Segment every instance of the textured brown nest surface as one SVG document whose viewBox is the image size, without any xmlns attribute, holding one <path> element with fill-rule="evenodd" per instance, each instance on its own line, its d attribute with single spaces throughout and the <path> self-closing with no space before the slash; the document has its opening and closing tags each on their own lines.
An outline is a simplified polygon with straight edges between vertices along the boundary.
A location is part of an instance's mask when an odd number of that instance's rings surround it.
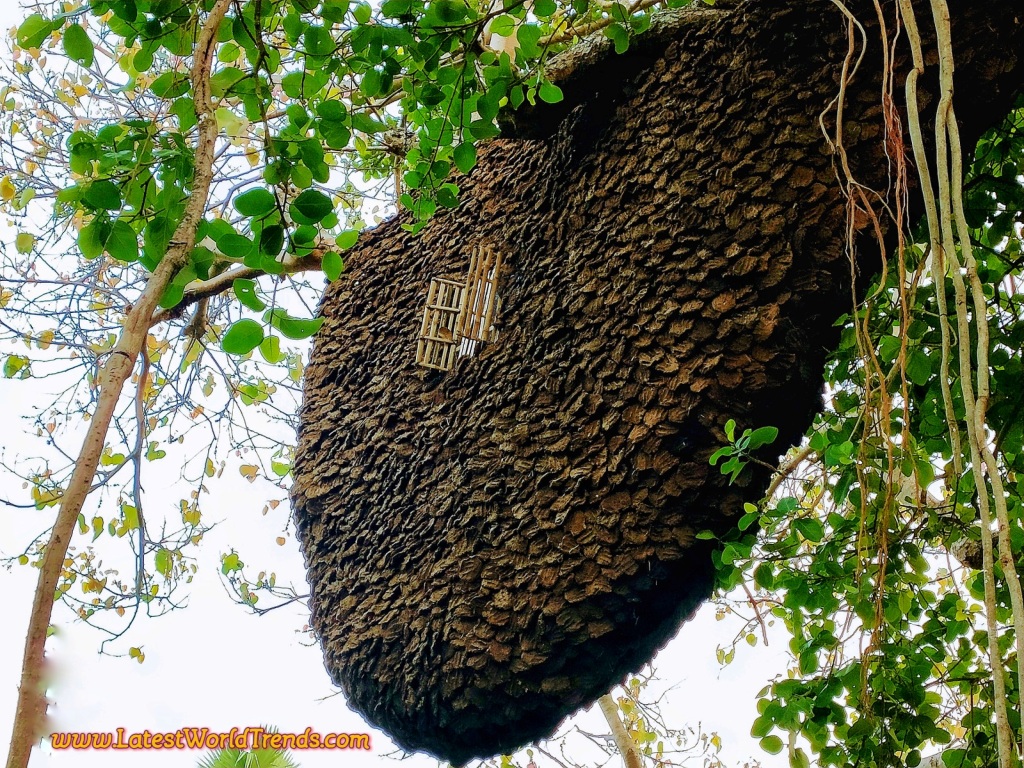
<svg viewBox="0 0 1024 768">
<path fill-rule="evenodd" d="M 478 168 L 462 182 L 463 203 L 412 238 L 393 220 L 367 233 L 348 257 L 348 272 L 328 289 L 307 380 L 294 491 L 295 513 L 313 593 L 313 619 L 329 670 L 353 706 L 409 749 L 425 750 L 455 763 L 512 749 L 550 733 L 567 714 L 591 702 L 651 657 L 710 593 L 713 575 L 710 545 L 693 537 L 704 528 L 723 532 L 763 489 L 767 473 L 751 469 L 732 487 L 708 463 L 729 417 L 744 427 L 779 426 L 778 452 L 805 430 L 818 403 L 824 355 L 834 341 L 833 321 L 850 306 L 845 204 L 818 117 L 832 130 L 831 106 L 847 46 L 845 21 L 830 1 L 801 1 L 676 12 L 622 58 L 598 51 L 560 76 L 569 98 L 563 111 L 520 116 L 514 131 L 548 123 L 546 139 L 501 139 L 483 150 Z M 447 373 L 427 372 L 415 364 L 417 333 L 430 277 L 464 275 L 477 242 L 502 251 L 500 337 Z M 881 189 L 888 166 L 882 153 L 876 42 L 847 92 L 846 148 L 855 175 Z M 992 32 L 985 19 L 961 28 L 963 47 L 983 39 L 1002 53 L 962 61 L 963 76 L 985 84 L 983 103 L 971 112 L 979 126 L 1008 105 L 1007 77 L 1020 44 L 1019 23 Z M 1013 18 L 1009 3 L 994 2 L 984 10 Z M 864 20 L 875 17 L 869 3 L 853 4 Z"/>
</svg>

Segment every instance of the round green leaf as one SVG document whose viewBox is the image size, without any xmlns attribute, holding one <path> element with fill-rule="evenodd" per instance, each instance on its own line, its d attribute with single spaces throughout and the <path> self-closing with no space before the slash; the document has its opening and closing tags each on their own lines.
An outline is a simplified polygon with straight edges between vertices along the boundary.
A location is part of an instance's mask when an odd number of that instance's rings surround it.
<svg viewBox="0 0 1024 768">
<path fill-rule="evenodd" d="M 244 319 L 236 322 L 229 327 L 222 339 L 222 348 L 226 353 L 240 355 L 247 354 L 260 345 L 264 337 L 264 332 L 261 324 L 251 319 Z"/>
<path fill-rule="evenodd" d="M 291 169 L 291 179 L 293 183 L 297 188 L 305 190 L 312 186 L 313 176 L 309 168 L 300 162 Z"/>
<path fill-rule="evenodd" d="M 553 104 L 562 101 L 564 97 L 560 88 L 553 83 L 545 81 L 541 83 L 538 92 L 540 99 L 545 102 Z"/>
<path fill-rule="evenodd" d="M 460 172 L 467 173 L 476 165 L 476 151 L 475 146 L 471 143 L 467 142 L 460 145 L 454 149 L 453 156 L 454 163 Z"/>
<path fill-rule="evenodd" d="M 299 194 L 291 204 L 290 211 L 294 220 L 300 224 L 317 224 L 333 211 L 333 206 L 329 198 L 319 190 L 308 189 Z"/>
<path fill-rule="evenodd" d="M 782 750 L 784 745 L 782 739 L 774 734 L 761 739 L 760 744 L 761 748 L 770 754 L 779 754 Z"/>
<path fill-rule="evenodd" d="M 493 19 L 490 24 L 490 30 L 492 34 L 499 35 L 503 37 L 510 37 L 515 30 L 516 22 L 515 18 L 507 14 L 504 14 Z"/>
<path fill-rule="evenodd" d="M 236 198 L 234 204 L 237 211 L 242 215 L 251 217 L 263 215 L 275 209 L 276 203 L 274 196 L 268 189 L 258 188 L 247 191 Z"/>
<path fill-rule="evenodd" d="M 355 230 L 346 230 L 338 235 L 336 239 L 336 244 L 339 248 L 348 249 L 355 245 L 359 236 L 359 231 Z"/>
<path fill-rule="evenodd" d="M 292 242 L 297 245 L 303 245 L 311 243 L 316 239 L 318 233 L 317 228 L 309 225 L 304 225 L 296 228 L 292 234 Z"/>
<path fill-rule="evenodd" d="M 113 223 L 105 244 L 105 249 L 110 256 L 120 261 L 129 262 L 137 260 L 139 255 L 138 237 L 133 228 L 125 220 L 118 220 Z"/>
<path fill-rule="evenodd" d="M 247 238 L 234 232 L 230 232 L 222 235 L 216 239 L 217 245 L 224 254 L 232 258 L 244 258 L 254 251 L 254 242 Z"/>
<path fill-rule="evenodd" d="M 63 46 L 67 56 L 85 67 L 90 67 L 94 60 L 94 45 L 87 32 L 82 26 L 72 23 L 65 30 L 63 36 Z"/>
<path fill-rule="evenodd" d="M 98 180 L 91 183 L 83 194 L 82 201 L 95 209 L 118 210 L 122 203 L 120 191 L 114 183 L 108 180 Z"/>
</svg>

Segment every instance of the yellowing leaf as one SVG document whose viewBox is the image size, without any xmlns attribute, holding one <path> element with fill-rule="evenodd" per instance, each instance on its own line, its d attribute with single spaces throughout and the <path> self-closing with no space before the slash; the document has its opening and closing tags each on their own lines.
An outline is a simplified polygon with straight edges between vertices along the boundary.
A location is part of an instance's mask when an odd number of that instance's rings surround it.
<svg viewBox="0 0 1024 768">
<path fill-rule="evenodd" d="M 15 243 L 17 251 L 22 254 L 30 254 L 35 243 L 35 238 L 32 234 L 26 233 L 20 233 L 16 236 Z"/>
<path fill-rule="evenodd" d="M 4 176 L 0 181 L 0 197 L 5 201 L 10 201 L 15 197 L 17 190 L 10 177 L 11 176 Z"/>
<path fill-rule="evenodd" d="M 186 500 L 181 500 L 180 503 L 182 518 L 185 523 L 192 526 L 197 526 L 201 518 L 201 513 L 197 506 L 191 505 Z"/>
<path fill-rule="evenodd" d="M 83 593 L 101 593 L 107 584 L 107 578 L 100 579 L 88 578 L 83 581 L 82 586 Z"/>
<path fill-rule="evenodd" d="M 54 340 L 55 334 L 53 330 L 48 330 L 41 332 L 37 340 L 37 344 L 39 348 L 44 350 L 48 348 Z"/>
<path fill-rule="evenodd" d="M 48 506 L 53 506 L 60 502 L 62 495 L 62 489 L 43 489 L 35 486 L 32 491 L 32 496 L 37 509 L 42 509 Z"/>
<path fill-rule="evenodd" d="M 283 546 L 286 542 L 286 541 L 285 537 L 280 537 L 280 536 L 276 538 L 276 542 L 279 546 Z"/>
<path fill-rule="evenodd" d="M 239 471 L 249 482 L 254 482 L 258 475 L 260 469 L 256 466 L 247 464 L 240 466 Z"/>
</svg>

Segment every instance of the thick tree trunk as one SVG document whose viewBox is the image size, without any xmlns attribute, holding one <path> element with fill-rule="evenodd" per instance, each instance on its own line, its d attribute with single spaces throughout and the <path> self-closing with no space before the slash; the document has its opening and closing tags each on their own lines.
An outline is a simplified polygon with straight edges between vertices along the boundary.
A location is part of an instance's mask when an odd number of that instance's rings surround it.
<svg viewBox="0 0 1024 768">
<path fill-rule="evenodd" d="M 823 127 L 833 133 L 841 69 L 848 47 L 846 19 L 831 1 L 804 0 L 682 10 L 621 58 L 600 51 L 562 71 L 570 106 L 518 117 L 511 131 L 544 138 L 494 141 L 464 185 L 463 204 L 412 238 L 393 220 L 366 235 L 325 297 L 323 326 L 308 370 L 293 501 L 313 592 L 313 620 L 331 673 L 354 706 L 408 748 L 426 750 L 455 762 L 508 750 L 550 733 L 564 716 L 595 699 L 649 658 L 710 593 L 713 579 L 712 549 L 694 536 L 705 528 L 722 533 L 765 487 L 767 471 L 751 468 L 731 487 L 708 462 L 730 417 L 743 427 L 777 426 L 787 446 L 803 434 L 820 402 L 823 361 L 836 339 L 835 318 L 851 308 L 851 260 L 847 253 L 845 200 Z M 482 242 L 502 252 L 500 336 L 444 375 L 417 367 L 414 352 L 430 277 L 465 277 L 471 249 Z M 1007 110 L 1020 83 L 1024 37 L 1015 2 L 953 5 L 963 133 L 971 140 Z M 881 120 L 881 46 L 871 2 L 849 5 L 868 29 L 868 50 L 845 94 L 845 147 L 853 173 L 865 185 L 884 190 L 889 170 Z M 859 266 L 871 270 L 873 246 Z"/>
</svg>

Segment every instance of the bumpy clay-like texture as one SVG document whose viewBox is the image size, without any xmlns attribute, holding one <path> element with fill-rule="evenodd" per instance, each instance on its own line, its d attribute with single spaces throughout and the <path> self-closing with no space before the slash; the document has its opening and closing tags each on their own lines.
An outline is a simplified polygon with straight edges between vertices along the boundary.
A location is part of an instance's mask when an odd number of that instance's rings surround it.
<svg viewBox="0 0 1024 768">
<path fill-rule="evenodd" d="M 724 532 L 763 490 L 767 472 L 754 468 L 731 487 L 708 462 L 729 417 L 743 427 L 779 426 L 777 453 L 806 429 L 818 403 L 824 357 L 834 338 L 833 322 L 851 303 L 845 203 L 818 116 L 831 131 L 848 26 L 831 1 L 803 0 L 699 11 L 662 39 L 572 74 L 592 92 L 542 140 L 498 140 L 483 150 L 478 168 L 462 182 L 463 203 L 412 238 L 393 220 L 367 233 L 347 258 L 347 273 L 329 288 L 307 378 L 294 492 L 295 517 L 309 569 L 315 626 L 331 673 L 352 705 L 406 746 L 459 762 L 508 750 L 549 734 L 567 714 L 591 702 L 652 656 L 711 592 L 711 546 L 694 535 L 705 529 Z M 500 337 L 444 374 L 415 365 L 417 335 L 430 277 L 464 275 L 477 242 L 502 251 Z M 887 171 L 881 140 L 877 41 L 846 92 L 845 145 L 854 174 L 879 189 Z M 1007 30 L 964 31 L 1002 52 L 963 70 L 986 88 L 971 116 L 980 123 L 1008 105 L 1007 87 L 1022 37 L 1006 1 L 982 6 L 1007 17 Z M 850 5 L 869 23 L 874 7 L 866 2 Z"/>
</svg>

